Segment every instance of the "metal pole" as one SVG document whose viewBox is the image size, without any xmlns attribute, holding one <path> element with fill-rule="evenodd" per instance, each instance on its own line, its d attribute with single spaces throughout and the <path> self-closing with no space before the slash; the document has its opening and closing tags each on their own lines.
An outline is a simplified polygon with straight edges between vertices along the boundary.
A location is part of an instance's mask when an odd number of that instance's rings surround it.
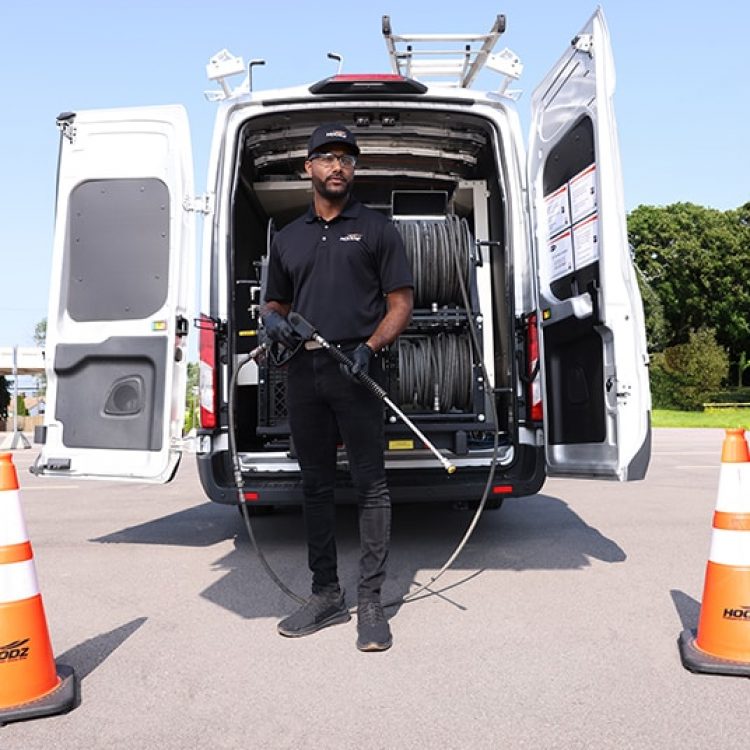
<svg viewBox="0 0 750 750">
<path fill-rule="evenodd" d="M 18 385 L 17 362 L 17 347 L 15 344 L 13 348 L 12 373 L 14 382 L 13 393 L 13 427 L 14 437 L 18 430 L 18 417 L 17 413 L 18 407 Z"/>
</svg>

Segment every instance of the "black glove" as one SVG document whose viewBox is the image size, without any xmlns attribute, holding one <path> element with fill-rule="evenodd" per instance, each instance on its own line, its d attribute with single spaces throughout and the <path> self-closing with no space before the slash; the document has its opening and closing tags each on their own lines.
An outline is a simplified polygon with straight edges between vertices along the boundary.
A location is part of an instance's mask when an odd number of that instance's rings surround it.
<svg viewBox="0 0 750 750">
<path fill-rule="evenodd" d="M 294 349 L 302 340 L 297 336 L 286 318 L 276 311 L 269 311 L 263 317 L 263 323 L 267 336 L 274 342 L 281 344 L 290 349 Z"/>
<path fill-rule="evenodd" d="M 350 357 L 352 364 L 351 366 L 341 364 L 340 367 L 343 374 L 354 382 L 358 382 L 360 374 L 365 375 L 369 375 L 369 369 L 371 360 L 373 356 L 373 350 L 364 343 L 360 343 L 356 348 Z"/>
</svg>

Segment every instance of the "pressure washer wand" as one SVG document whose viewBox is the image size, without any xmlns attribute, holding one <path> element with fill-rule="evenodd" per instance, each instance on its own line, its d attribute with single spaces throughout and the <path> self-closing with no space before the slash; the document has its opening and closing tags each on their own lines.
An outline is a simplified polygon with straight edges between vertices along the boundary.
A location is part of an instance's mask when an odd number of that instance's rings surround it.
<svg viewBox="0 0 750 750">
<path fill-rule="evenodd" d="M 439 451 L 416 425 L 396 405 L 389 397 L 386 391 L 378 383 L 365 373 L 359 372 L 356 377 L 371 393 L 382 400 L 412 431 L 435 456 L 440 462 L 449 475 L 456 471 L 456 466 L 443 456 Z M 340 364 L 350 367 L 354 364 L 340 349 L 332 345 L 325 339 L 317 333 L 310 323 L 297 313 L 290 312 L 287 319 L 295 332 L 303 339 L 316 341 L 331 356 Z"/>
<path fill-rule="evenodd" d="M 264 342 L 248 353 L 248 358 L 254 361 L 256 361 L 263 355 L 268 351 L 268 347 Z"/>
</svg>

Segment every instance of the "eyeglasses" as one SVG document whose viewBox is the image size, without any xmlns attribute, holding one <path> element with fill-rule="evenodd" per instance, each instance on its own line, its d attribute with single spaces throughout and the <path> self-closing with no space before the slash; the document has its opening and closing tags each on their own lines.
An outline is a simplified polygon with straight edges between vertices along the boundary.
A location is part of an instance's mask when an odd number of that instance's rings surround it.
<svg viewBox="0 0 750 750">
<path fill-rule="evenodd" d="M 326 153 L 314 153 L 308 157 L 308 161 L 319 160 L 327 166 L 332 166 L 337 160 L 343 168 L 353 168 L 357 162 L 356 156 L 349 154 L 338 155 L 333 153 L 328 152 Z"/>
</svg>

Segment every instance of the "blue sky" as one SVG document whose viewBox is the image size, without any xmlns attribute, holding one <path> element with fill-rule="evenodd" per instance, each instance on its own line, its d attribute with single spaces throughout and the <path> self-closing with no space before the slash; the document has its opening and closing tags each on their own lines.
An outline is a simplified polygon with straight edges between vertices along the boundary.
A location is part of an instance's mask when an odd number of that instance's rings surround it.
<svg viewBox="0 0 750 750">
<path fill-rule="evenodd" d="M 187 107 L 191 123 L 197 189 L 203 189 L 215 105 L 205 101 L 205 65 L 213 54 L 224 47 L 248 60 L 262 57 L 267 65 L 255 69 L 255 88 L 272 88 L 315 81 L 335 73 L 335 64 L 325 56 L 332 50 L 344 56 L 344 72 L 388 72 L 388 62 L 380 29 L 380 16 L 390 14 L 395 33 L 487 31 L 500 11 L 508 17 L 507 31 L 495 48 L 511 47 L 524 63 L 519 110 L 526 131 L 532 90 L 595 9 L 595 1 L 476 0 L 461 4 L 434 1 L 349 3 L 333 6 L 299 0 L 270 2 L 131 0 L 9 2 L 0 11 L 0 89 L 6 106 L 0 124 L 0 254 L 2 273 L 0 345 L 31 345 L 35 323 L 47 315 L 58 139 L 55 116 L 62 111 L 145 104 L 180 103 Z M 717 0 L 710 4 L 674 1 L 612 0 L 603 4 L 611 35 L 617 72 L 616 110 L 619 126 L 627 208 L 689 201 L 727 211 L 750 200 L 750 148 L 747 143 L 750 114 L 750 5 L 732 0 Z M 494 79 L 480 77 L 479 83 L 494 84 Z"/>
</svg>

